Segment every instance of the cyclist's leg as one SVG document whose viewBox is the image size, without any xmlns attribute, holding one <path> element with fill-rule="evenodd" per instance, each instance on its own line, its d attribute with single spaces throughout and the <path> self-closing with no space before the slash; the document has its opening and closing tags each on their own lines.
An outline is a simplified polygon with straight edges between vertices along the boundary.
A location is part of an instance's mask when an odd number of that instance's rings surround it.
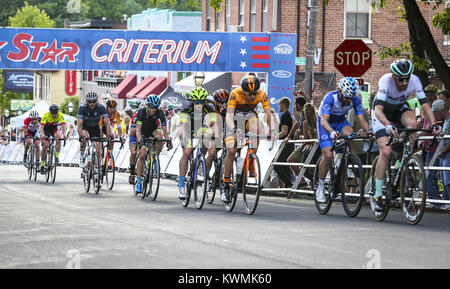
<svg viewBox="0 0 450 289">
<path fill-rule="evenodd" d="M 130 174 L 133 175 L 135 174 L 135 170 L 137 151 L 137 145 L 136 130 L 135 125 L 131 125 L 130 128 L 129 134 L 130 132 L 129 141 L 130 157 L 129 161 L 130 165 Z"/>
<path fill-rule="evenodd" d="M 147 153 L 147 147 L 145 146 L 141 146 L 139 149 L 139 155 L 137 163 L 137 174 L 138 178 L 141 178 L 142 176 L 143 169 L 145 165 L 145 160 Z"/>
<path fill-rule="evenodd" d="M 372 110 L 372 127 L 376 137 L 379 150 L 379 156 L 376 167 L 375 172 L 375 200 L 381 200 L 382 193 L 382 189 L 384 184 L 385 176 L 386 169 L 389 164 L 390 157 L 392 152 L 391 146 L 385 146 L 389 141 L 389 135 L 386 131 L 385 127 L 378 119 L 375 114 L 375 110 Z M 387 115 L 388 119 L 390 115 Z"/>
<path fill-rule="evenodd" d="M 59 159 L 59 155 L 61 148 L 61 142 L 62 141 L 58 140 L 57 139 L 56 144 L 55 150 L 56 158 Z M 57 130 L 56 130 L 54 134 L 54 137 L 58 139 L 64 138 L 63 137 L 61 131 Z"/>
<path fill-rule="evenodd" d="M 157 128 L 153 133 L 153 137 L 159 140 L 163 140 L 163 134 L 161 129 Z M 153 148 L 152 147 L 152 151 L 154 149 L 156 150 L 156 154 L 159 155 L 161 152 L 163 147 L 163 143 L 162 142 L 158 142 L 154 145 L 157 147 Z"/>
<path fill-rule="evenodd" d="M 401 124 L 406 128 L 415 129 L 417 128 L 417 123 L 415 113 L 411 110 L 410 110 L 408 106 L 408 109 L 402 112 L 400 120 L 401 120 Z M 409 138 L 410 142 L 410 149 L 413 150 L 414 145 L 414 141 L 417 137 L 417 133 L 412 133 Z"/>
</svg>

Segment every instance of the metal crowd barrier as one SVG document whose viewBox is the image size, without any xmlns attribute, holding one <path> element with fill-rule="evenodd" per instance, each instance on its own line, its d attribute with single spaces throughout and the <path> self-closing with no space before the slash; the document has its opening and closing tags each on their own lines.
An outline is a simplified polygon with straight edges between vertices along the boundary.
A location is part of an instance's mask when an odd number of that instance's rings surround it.
<svg viewBox="0 0 450 289">
<path fill-rule="evenodd" d="M 287 198 L 290 198 L 292 193 L 297 193 L 309 195 L 314 195 L 314 191 L 306 189 L 299 189 L 299 186 L 302 179 L 307 168 L 315 168 L 317 164 L 312 164 L 311 161 L 316 152 L 319 147 L 318 139 L 309 139 L 307 140 L 291 140 L 287 142 L 290 143 L 298 144 L 315 142 L 305 162 L 303 163 L 297 163 L 279 162 L 278 159 L 281 152 L 284 148 L 286 143 L 282 143 L 277 153 L 271 162 L 268 170 L 265 175 L 263 183 L 263 192 L 287 192 Z M 268 179 L 272 173 L 274 166 L 289 166 L 287 167 L 296 166 L 301 167 L 300 173 L 296 178 L 295 182 L 291 188 L 266 188 L 268 181 Z M 439 153 L 444 145 L 445 139 L 450 139 L 450 135 L 446 135 L 441 137 L 435 137 L 439 139 L 439 143 L 433 156 L 429 163 L 434 163 L 436 160 Z M 446 171 L 450 170 L 450 167 L 431 166 L 424 166 L 425 172 L 427 177 L 430 170 Z M 431 203 L 450 204 L 450 200 L 436 200 L 427 198 L 426 202 Z M 368 192 L 371 186 L 370 178 L 365 187 L 365 197 L 369 198 Z M 423 136 L 416 139 L 419 140 L 432 140 L 436 138 L 432 136 Z M 372 166 L 370 165 L 363 165 L 363 169 L 370 170 Z M 357 141 L 368 141 L 366 140 L 354 140 Z M 394 169 L 393 165 L 390 169 Z M 425 159 L 423 164 L 425 165 Z"/>
</svg>

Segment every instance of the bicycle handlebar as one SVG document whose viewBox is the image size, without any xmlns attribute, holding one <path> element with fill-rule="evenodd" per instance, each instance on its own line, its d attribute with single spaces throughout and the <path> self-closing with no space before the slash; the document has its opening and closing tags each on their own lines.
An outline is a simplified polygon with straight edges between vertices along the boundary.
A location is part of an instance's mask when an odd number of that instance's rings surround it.
<svg viewBox="0 0 450 289">
<path fill-rule="evenodd" d="M 397 132 L 401 133 L 402 132 L 406 132 L 405 137 L 403 137 L 402 141 L 397 141 L 399 142 L 403 142 L 403 139 L 407 136 L 412 133 L 419 132 L 425 132 L 430 133 L 433 131 L 431 130 L 420 129 L 402 128 L 397 128 Z M 391 145 L 393 144 L 396 137 L 391 135 L 389 141 L 386 145 L 387 146 Z"/>
</svg>

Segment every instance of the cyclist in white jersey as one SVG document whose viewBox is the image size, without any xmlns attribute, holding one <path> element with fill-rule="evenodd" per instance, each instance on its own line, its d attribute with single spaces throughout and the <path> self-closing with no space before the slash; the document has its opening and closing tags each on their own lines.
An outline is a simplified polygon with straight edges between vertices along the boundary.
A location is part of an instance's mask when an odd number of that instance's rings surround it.
<svg viewBox="0 0 450 289">
<path fill-rule="evenodd" d="M 375 210 L 379 211 L 383 210 L 382 201 L 382 188 L 384 183 L 386 167 L 388 164 L 392 150 L 390 146 L 385 145 L 389 142 L 389 135 L 398 135 L 397 126 L 415 129 L 417 128 L 415 113 L 410 108 L 407 101 L 413 91 L 420 102 L 427 117 L 433 124 L 433 133 L 438 134 L 441 128 L 435 125 L 435 119 L 430 106 L 427 102 L 420 79 L 416 75 L 412 74 L 414 68 L 412 63 L 408 60 L 401 59 L 393 62 L 390 68 L 391 72 L 385 75 L 379 80 L 378 91 L 374 103 L 372 113 L 372 126 L 376 137 L 380 152 L 380 156 L 376 168 L 375 186 L 376 190 L 375 197 Z"/>
</svg>

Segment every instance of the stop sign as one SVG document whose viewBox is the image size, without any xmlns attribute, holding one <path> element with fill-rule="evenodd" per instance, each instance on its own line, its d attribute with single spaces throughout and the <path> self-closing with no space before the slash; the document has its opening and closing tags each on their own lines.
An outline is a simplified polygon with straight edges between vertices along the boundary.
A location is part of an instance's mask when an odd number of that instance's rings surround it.
<svg viewBox="0 0 450 289">
<path fill-rule="evenodd" d="M 334 54 L 334 64 L 337 69 L 345 76 L 358 77 L 362 76 L 371 66 L 372 60 L 372 51 L 362 40 L 358 39 L 354 39 L 350 40 L 345 40 L 335 49 Z"/>
</svg>

